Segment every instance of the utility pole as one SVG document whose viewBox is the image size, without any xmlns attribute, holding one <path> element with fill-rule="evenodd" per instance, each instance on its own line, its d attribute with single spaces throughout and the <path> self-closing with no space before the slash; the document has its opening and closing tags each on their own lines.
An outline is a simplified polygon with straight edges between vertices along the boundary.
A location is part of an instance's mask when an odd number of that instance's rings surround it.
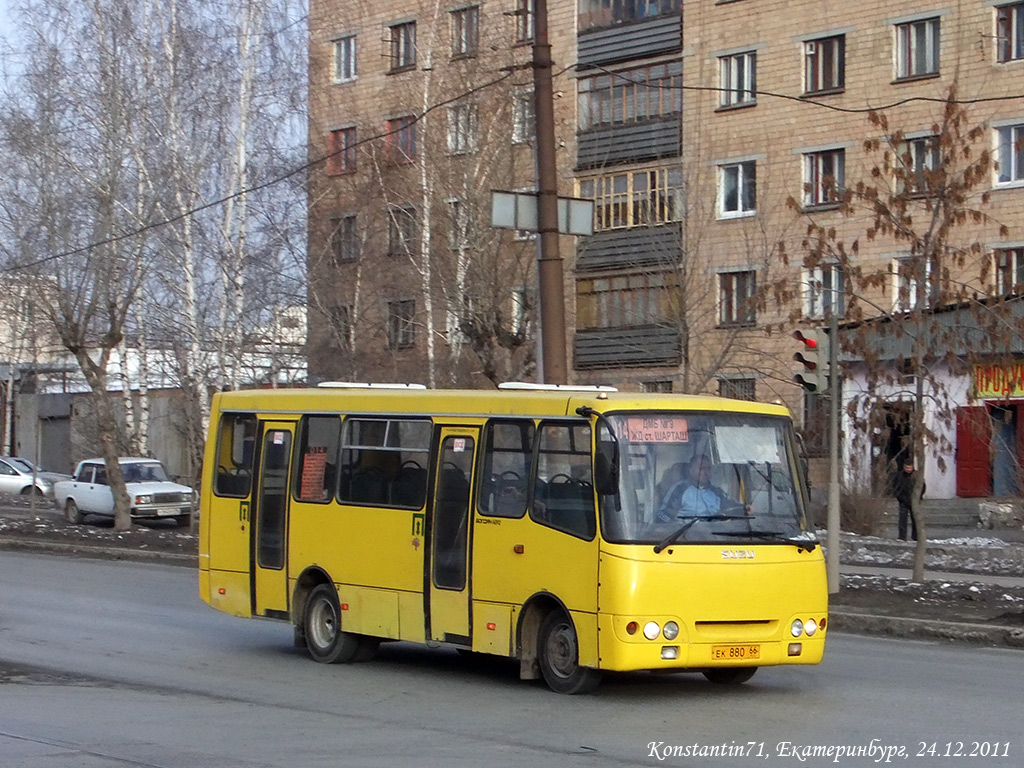
<svg viewBox="0 0 1024 768">
<path fill-rule="evenodd" d="M 829 321 L 829 382 L 830 402 L 829 457 L 830 476 L 827 515 L 827 574 L 828 590 L 830 594 L 838 593 L 840 586 L 840 500 L 839 477 L 839 441 L 841 378 L 838 361 L 838 353 L 839 347 L 837 301 L 834 297 L 831 307 Z"/>
<path fill-rule="evenodd" d="M 565 323 L 565 304 L 562 263 L 559 252 L 558 213 L 558 184 L 555 151 L 555 141 L 551 49 L 548 36 L 547 0 L 535 0 L 533 60 L 534 78 L 534 105 L 536 132 L 536 153 L 538 192 L 538 270 L 541 353 L 538 368 L 538 382 L 557 384 L 567 384 L 567 365 Z"/>
</svg>

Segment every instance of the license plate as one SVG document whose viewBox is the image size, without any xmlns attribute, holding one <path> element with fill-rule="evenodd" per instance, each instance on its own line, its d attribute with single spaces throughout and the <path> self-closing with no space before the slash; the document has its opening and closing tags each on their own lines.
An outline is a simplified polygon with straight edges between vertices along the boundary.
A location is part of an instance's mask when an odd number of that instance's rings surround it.
<svg viewBox="0 0 1024 768">
<path fill-rule="evenodd" d="M 180 514 L 180 510 L 176 508 L 166 508 L 162 509 L 157 509 L 157 516 L 165 516 L 176 515 Z"/>
<path fill-rule="evenodd" d="M 751 660 L 760 659 L 760 645 L 720 645 L 711 647 L 711 658 L 714 660 Z"/>
</svg>

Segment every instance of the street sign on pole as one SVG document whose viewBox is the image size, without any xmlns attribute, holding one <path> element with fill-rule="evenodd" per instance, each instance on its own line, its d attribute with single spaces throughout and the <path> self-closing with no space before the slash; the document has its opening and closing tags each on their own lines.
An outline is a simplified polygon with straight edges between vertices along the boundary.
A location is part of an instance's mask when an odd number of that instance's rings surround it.
<svg viewBox="0 0 1024 768">
<path fill-rule="evenodd" d="M 521 192 L 492 190 L 491 223 L 493 227 L 511 229 L 535 233 L 539 231 L 538 216 L 538 196 L 536 192 Z M 559 197 L 557 201 L 558 207 L 558 233 L 564 234 L 584 236 L 593 234 L 593 216 L 594 204 L 592 200 L 576 198 Z"/>
</svg>

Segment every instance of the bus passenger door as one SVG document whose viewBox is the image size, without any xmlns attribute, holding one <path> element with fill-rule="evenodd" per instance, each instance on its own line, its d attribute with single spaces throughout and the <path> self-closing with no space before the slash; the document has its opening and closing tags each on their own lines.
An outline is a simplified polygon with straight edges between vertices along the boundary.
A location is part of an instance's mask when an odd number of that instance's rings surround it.
<svg viewBox="0 0 1024 768">
<path fill-rule="evenodd" d="M 429 638 L 435 640 L 470 646 L 469 540 L 471 519 L 470 505 L 475 449 L 478 442 L 479 428 L 442 428 L 437 438 L 437 461 L 432 506 L 429 581 Z"/>
<path fill-rule="evenodd" d="M 252 506 L 251 534 L 254 539 L 250 557 L 253 615 L 288 618 L 287 531 L 289 492 L 289 471 L 294 430 L 294 424 L 283 422 L 262 422 L 262 435 L 258 465 L 257 483 Z"/>
</svg>

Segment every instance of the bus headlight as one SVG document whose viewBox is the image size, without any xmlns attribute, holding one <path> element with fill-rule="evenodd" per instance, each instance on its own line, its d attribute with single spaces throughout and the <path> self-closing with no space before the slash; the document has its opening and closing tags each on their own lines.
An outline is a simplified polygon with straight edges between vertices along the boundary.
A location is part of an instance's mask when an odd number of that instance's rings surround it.
<svg viewBox="0 0 1024 768">
<path fill-rule="evenodd" d="M 817 629 L 817 625 L 814 619 L 810 619 L 804 623 L 804 632 L 808 637 L 812 636 L 816 633 Z"/>
<path fill-rule="evenodd" d="M 671 641 L 678 637 L 679 631 L 679 627 L 677 623 L 673 621 L 667 621 L 663 629 L 663 634 L 666 639 Z"/>
<path fill-rule="evenodd" d="M 655 622 L 651 621 L 646 623 L 644 626 L 643 631 L 644 636 L 649 640 L 654 640 L 660 635 L 660 626 Z"/>
<path fill-rule="evenodd" d="M 794 619 L 791 625 L 790 629 L 791 635 L 795 638 L 800 637 L 804 630 L 803 622 L 799 619 Z"/>
</svg>

